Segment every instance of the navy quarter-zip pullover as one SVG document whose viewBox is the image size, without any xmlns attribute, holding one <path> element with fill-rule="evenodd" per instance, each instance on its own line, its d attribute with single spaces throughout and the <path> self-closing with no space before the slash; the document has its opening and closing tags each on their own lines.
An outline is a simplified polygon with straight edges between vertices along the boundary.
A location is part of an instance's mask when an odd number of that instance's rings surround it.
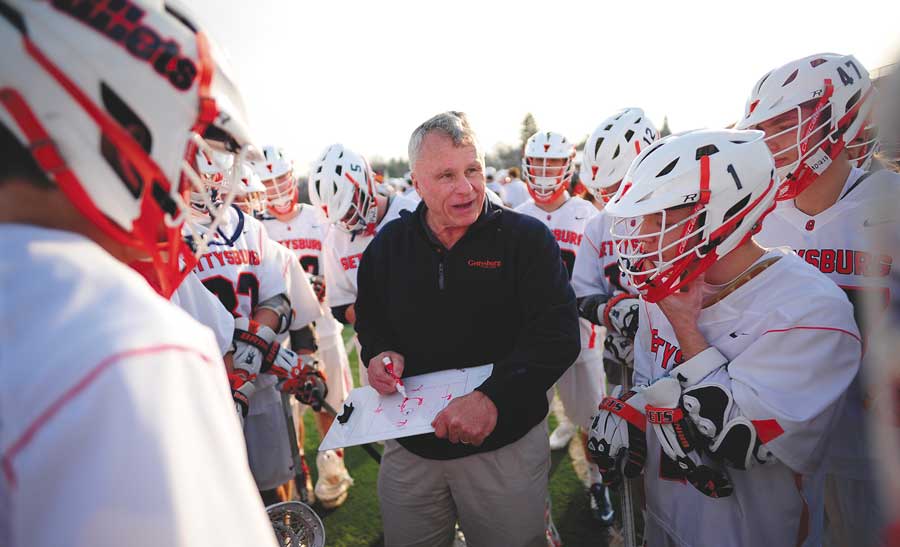
<svg viewBox="0 0 900 547">
<path fill-rule="evenodd" d="M 449 251 L 437 240 L 425 222 L 426 207 L 424 200 L 414 212 L 403 211 L 400 218 L 386 225 L 367 247 L 358 270 L 357 328 L 365 365 L 381 351 L 395 351 L 405 357 L 403 376 L 494 363 L 493 375 L 479 388 L 498 408 L 497 426 L 480 447 L 451 443 L 432 434 L 397 439 L 405 448 L 424 458 L 449 459 L 493 450 L 516 441 L 545 418 L 548 411 L 547 391 L 578 356 L 581 346 L 575 298 L 554 236 L 540 221 L 487 202 L 482 214 Z"/>
</svg>

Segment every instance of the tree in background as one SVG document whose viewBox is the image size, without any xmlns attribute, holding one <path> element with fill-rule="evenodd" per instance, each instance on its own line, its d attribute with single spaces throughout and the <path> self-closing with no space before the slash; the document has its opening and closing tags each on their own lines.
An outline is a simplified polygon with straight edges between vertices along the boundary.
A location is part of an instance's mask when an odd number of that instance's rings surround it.
<svg viewBox="0 0 900 547">
<path fill-rule="evenodd" d="M 524 153 L 526 144 L 529 138 L 538 131 L 538 127 L 533 115 L 529 111 L 526 115 L 522 123 L 522 127 L 520 133 L 520 141 L 519 156 Z"/>
<path fill-rule="evenodd" d="M 375 172 L 381 174 L 386 177 L 395 178 L 403 177 L 409 170 L 409 164 L 407 158 L 395 158 L 385 159 L 375 156 L 370 161 L 370 165 Z"/>
<path fill-rule="evenodd" d="M 485 158 L 485 164 L 493 167 L 497 169 L 504 169 L 521 164 L 521 150 L 519 146 L 500 143 L 494 147 L 492 151 L 486 153 Z"/>
<path fill-rule="evenodd" d="M 670 135 L 671 131 L 669 127 L 668 120 L 667 116 L 664 116 L 663 123 L 663 124 L 660 130 L 660 138 L 662 138 Z"/>
</svg>

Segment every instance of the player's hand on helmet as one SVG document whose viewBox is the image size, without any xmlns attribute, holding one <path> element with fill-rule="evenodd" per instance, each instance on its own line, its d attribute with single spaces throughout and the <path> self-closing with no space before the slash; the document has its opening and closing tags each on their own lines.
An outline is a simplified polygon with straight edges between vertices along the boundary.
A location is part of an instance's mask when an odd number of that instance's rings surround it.
<svg viewBox="0 0 900 547">
<path fill-rule="evenodd" d="M 603 308 L 602 317 L 602 323 L 607 329 L 608 333 L 631 339 L 633 340 L 637 331 L 638 326 L 639 300 L 636 296 L 623 292 L 619 292 L 607 301 Z"/>
<path fill-rule="evenodd" d="M 324 276 L 320 275 L 310 275 L 309 280 L 315 294 L 319 302 L 322 303 L 325 301 L 326 291 L 326 287 L 325 280 Z"/>
<path fill-rule="evenodd" d="M 371 359 L 367 368 L 368 379 L 370 386 L 382 395 L 388 395 L 397 391 L 397 383 L 396 378 L 401 378 L 404 370 L 404 357 L 398 353 L 391 351 L 386 351 L 377 355 Z M 393 367 L 393 374 L 389 373 L 386 368 L 385 358 L 388 358 Z"/>
<path fill-rule="evenodd" d="M 700 276 L 689 283 L 680 290 L 669 295 L 658 302 L 658 306 L 671 324 L 682 347 L 682 351 L 687 351 L 683 339 L 699 331 L 697 324 L 702 304 L 703 296 L 702 288 L 704 275 Z"/>
<path fill-rule="evenodd" d="M 666 456 L 675 463 L 689 483 L 705 495 L 716 498 L 729 496 L 734 490 L 730 480 L 723 470 L 706 464 L 702 460 L 700 450 L 709 443 L 699 436 L 688 416 L 681 406 L 682 388 L 677 379 L 668 376 L 659 379 L 643 391 L 646 403 L 645 412 L 647 423 L 654 432 Z"/>
<path fill-rule="evenodd" d="M 234 350 L 233 360 L 235 369 L 243 370 L 254 377 L 263 371 L 264 365 L 276 335 L 272 329 L 244 317 L 235 318 L 235 325 L 233 342 Z"/>
<path fill-rule="evenodd" d="M 592 417 L 588 441 L 588 450 L 593 460 L 598 466 L 607 485 L 617 485 L 623 477 L 634 478 L 642 474 L 646 456 L 645 418 L 644 413 L 645 402 L 641 386 L 623 394 L 623 387 L 617 386 L 611 395 L 603 399 L 599 405 L 597 414 Z"/>
</svg>

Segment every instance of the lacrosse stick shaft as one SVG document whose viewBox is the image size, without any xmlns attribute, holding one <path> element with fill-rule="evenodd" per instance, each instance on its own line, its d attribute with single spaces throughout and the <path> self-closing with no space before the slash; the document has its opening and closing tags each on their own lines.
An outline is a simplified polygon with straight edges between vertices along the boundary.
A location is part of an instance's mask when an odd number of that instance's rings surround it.
<svg viewBox="0 0 900 547">
<path fill-rule="evenodd" d="M 636 527 L 633 504 L 634 498 L 632 481 L 627 478 L 623 478 L 622 485 L 622 515 L 624 543 L 625 547 L 637 547 Z M 629 368 L 622 362 L 622 372 L 623 392 L 627 393 L 631 388 L 631 378 Z"/>
<path fill-rule="evenodd" d="M 360 445 L 376 462 L 381 463 L 381 455 L 369 442 L 364 444 Z M 318 398 L 322 408 L 328 413 L 336 418 L 338 415 L 337 411 L 319 395 Z"/>
<path fill-rule="evenodd" d="M 296 430 L 296 425 L 294 421 L 290 395 L 282 393 L 281 396 L 283 410 L 287 426 L 289 440 L 294 468 L 294 483 L 298 493 L 305 498 L 306 486 L 306 473 L 303 467 L 301 459 Z"/>
</svg>

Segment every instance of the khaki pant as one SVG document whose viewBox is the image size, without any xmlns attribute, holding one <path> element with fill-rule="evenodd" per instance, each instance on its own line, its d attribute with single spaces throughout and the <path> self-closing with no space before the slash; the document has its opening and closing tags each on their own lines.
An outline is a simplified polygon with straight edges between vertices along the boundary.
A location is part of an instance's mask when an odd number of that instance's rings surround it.
<svg viewBox="0 0 900 547">
<path fill-rule="evenodd" d="M 379 474 L 378 489 L 386 547 L 440 547 L 452 545 L 454 536 L 454 524 L 459 521 L 469 547 L 515 547 L 546 546 L 544 511 L 548 495 L 549 449 L 546 421 L 535 427 L 518 441 L 494 451 L 452 460 L 431 460 L 414 455 L 392 440 L 386 441 Z"/>
</svg>

